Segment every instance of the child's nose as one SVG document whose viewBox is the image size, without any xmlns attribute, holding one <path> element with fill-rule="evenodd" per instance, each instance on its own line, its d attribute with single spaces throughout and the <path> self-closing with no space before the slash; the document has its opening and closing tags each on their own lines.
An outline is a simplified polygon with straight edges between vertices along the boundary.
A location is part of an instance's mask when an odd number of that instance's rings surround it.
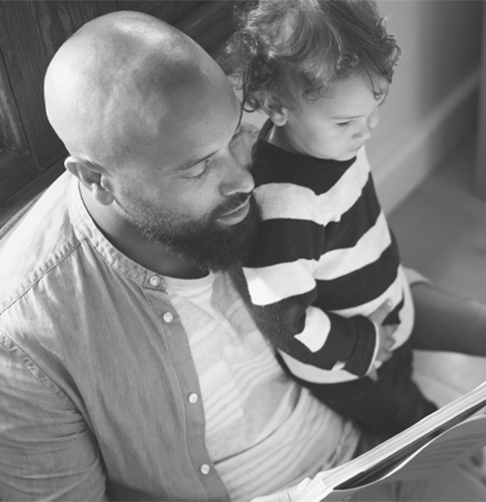
<svg viewBox="0 0 486 502">
<path fill-rule="evenodd" d="M 378 125 L 380 119 L 380 115 L 378 107 L 377 109 L 375 109 L 369 117 L 368 120 L 368 125 L 371 130 L 372 132 L 377 125 Z"/>
<path fill-rule="evenodd" d="M 363 124 L 359 129 L 355 135 L 355 139 L 356 139 L 360 141 L 366 141 L 371 137 L 372 133 L 372 129 L 367 121 L 363 123 Z"/>
<path fill-rule="evenodd" d="M 364 120 L 361 127 L 356 135 L 358 140 L 366 141 L 370 138 L 373 132 L 374 128 L 378 125 L 379 121 L 379 113 L 378 108 Z"/>
</svg>

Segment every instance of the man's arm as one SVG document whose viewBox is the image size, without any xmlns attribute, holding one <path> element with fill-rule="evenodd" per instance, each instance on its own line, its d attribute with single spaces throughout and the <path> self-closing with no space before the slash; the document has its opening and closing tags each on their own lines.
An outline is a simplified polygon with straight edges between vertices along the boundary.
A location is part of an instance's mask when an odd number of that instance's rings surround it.
<svg viewBox="0 0 486 502">
<path fill-rule="evenodd" d="M 486 304 L 478 301 L 465 298 L 449 293 L 433 284 L 421 282 L 412 285 L 411 289 L 416 311 L 415 324 L 411 339 L 415 349 L 426 350 L 459 352 L 465 354 L 486 357 Z"/>
<path fill-rule="evenodd" d="M 98 500 L 105 500 L 105 481 L 101 458 L 96 441 L 83 418 L 67 395 L 50 380 L 27 354 L 0 333 L 0 500 Z"/>
</svg>

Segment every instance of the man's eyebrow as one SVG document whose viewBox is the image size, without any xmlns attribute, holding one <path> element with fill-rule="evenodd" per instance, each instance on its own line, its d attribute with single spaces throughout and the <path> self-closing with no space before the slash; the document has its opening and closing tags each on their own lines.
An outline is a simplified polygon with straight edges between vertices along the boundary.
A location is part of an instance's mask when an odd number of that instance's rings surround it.
<svg viewBox="0 0 486 502">
<path fill-rule="evenodd" d="M 211 153 L 202 158 L 194 159 L 188 161 L 177 167 L 177 170 L 180 171 L 189 169 L 194 166 L 205 161 L 217 153 L 217 151 L 215 151 Z M 239 120 L 236 128 L 234 133 L 232 137 L 232 140 L 238 133 L 241 125 L 243 114 L 243 106 L 241 109 Z"/>
</svg>

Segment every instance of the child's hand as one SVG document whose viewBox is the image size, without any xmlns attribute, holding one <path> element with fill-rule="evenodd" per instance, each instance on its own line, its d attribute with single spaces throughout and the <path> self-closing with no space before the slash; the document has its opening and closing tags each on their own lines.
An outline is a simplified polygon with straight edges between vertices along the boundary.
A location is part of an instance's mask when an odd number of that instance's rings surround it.
<svg viewBox="0 0 486 502">
<path fill-rule="evenodd" d="M 391 358 L 392 354 L 391 348 L 394 344 L 394 333 L 398 327 L 398 324 L 386 325 L 381 324 L 392 309 L 392 304 L 388 301 L 383 304 L 368 317 L 378 328 L 378 351 L 375 360 L 376 361 L 384 362 Z M 377 380 L 378 376 L 375 368 L 372 368 L 368 374 L 368 376 L 373 380 Z"/>
</svg>

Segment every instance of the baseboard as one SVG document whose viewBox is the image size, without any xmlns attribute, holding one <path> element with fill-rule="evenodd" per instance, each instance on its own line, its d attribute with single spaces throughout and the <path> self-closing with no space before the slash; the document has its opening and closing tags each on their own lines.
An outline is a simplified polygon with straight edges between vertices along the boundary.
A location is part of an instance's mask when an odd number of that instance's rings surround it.
<svg viewBox="0 0 486 502">
<path fill-rule="evenodd" d="M 372 163 L 375 182 L 380 201 L 386 213 L 390 213 L 435 169 L 456 149 L 475 134 L 477 125 L 478 89 L 480 74 L 478 69 L 466 77 L 440 104 L 424 121 L 403 137 L 402 146 L 391 155 L 386 155 L 386 160 L 374 159 Z"/>
</svg>

